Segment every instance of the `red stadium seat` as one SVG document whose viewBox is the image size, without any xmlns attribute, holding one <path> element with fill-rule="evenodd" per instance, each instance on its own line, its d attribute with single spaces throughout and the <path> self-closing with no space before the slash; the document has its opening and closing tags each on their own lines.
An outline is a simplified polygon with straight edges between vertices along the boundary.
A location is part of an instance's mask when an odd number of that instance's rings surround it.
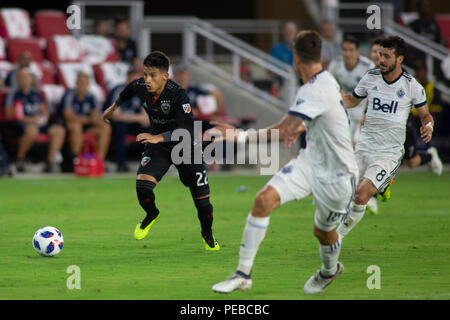
<svg viewBox="0 0 450 320">
<path fill-rule="evenodd" d="M 39 40 L 36 38 L 25 38 L 23 39 L 10 39 L 8 42 L 8 50 L 7 48 L 8 53 L 9 61 L 13 63 L 16 63 L 20 54 L 26 51 L 29 51 L 32 57 L 32 60 L 39 63 L 43 62 L 44 59 Z"/>
<path fill-rule="evenodd" d="M 30 18 L 28 12 L 25 10 L 17 8 L 5 8 L 0 10 L 0 36 L 11 39 L 14 38 L 28 38 L 32 36 Z"/>
<path fill-rule="evenodd" d="M 41 76 L 39 80 L 40 84 L 42 85 L 51 84 L 55 84 L 55 76 L 56 70 L 54 66 L 47 61 L 47 63 L 45 62 L 38 65 L 38 67 L 40 70 Z"/>
<path fill-rule="evenodd" d="M 34 16 L 36 32 L 36 36 L 44 38 L 48 38 L 54 35 L 65 35 L 69 34 L 66 24 L 66 20 L 67 18 L 65 13 L 61 11 L 44 10 L 42 11 L 38 11 Z"/>
<path fill-rule="evenodd" d="M 127 78 L 127 74 L 129 67 L 128 65 L 122 62 L 104 62 L 106 63 L 99 64 L 94 66 L 94 70 L 96 79 L 98 84 L 106 90 L 104 91 L 109 91 L 117 85 L 125 83 Z"/>
<path fill-rule="evenodd" d="M 450 49 L 450 14 L 443 14 L 441 15 L 436 15 L 435 18 L 438 24 L 443 38 L 446 42 L 447 47 Z"/>
<path fill-rule="evenodd" d="M 61 63 L 72 62 L 81 62 L 83 58 L 83 51 L 79 42 L 75 37 L 68 35 L 63 36 L 55 35 L 50 38 L 47 44 L 47 56 L 50 61 L 55 64 Z"/>
<path fill-rule="evenodd" d="M 80 36 L 79 41 L 84 54 L 83 58 L 83 62 L 91 64 L 96 64 L 106 62 L 116 62 L 120 61 L 116 41 L 103 36 L 97 35 L 85 35 L 81 37 Z"/>
</svg>

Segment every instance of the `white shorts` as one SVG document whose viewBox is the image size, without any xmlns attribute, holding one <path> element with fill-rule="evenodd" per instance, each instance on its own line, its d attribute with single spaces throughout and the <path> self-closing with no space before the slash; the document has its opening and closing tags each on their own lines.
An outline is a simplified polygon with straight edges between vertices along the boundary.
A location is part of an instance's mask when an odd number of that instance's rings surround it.
<svg viewBox="0 0 450 320">
<path fill-rule="evenodd" d="M 401 158 L 397 160 L 389 159 L 381 159 L 377 157 L 374 157 L 362 152 L 358 151 L 355 155 L 359 171 L 360 183 L 363 178 L 367 178 L 372 182 L 379 192 L 384 192 L 386 188 L 387 188 L 397 172 L 401 164 Z"/>
<path fill-rule="evenodd" d="M 307 161 L 300 156 L 288 162 L 278 173 L 276 173 L 267 184 L 277 190 L 280 197 L 280 201 L 281 205 L 293 200 L 299 200 L 312 194 L 316 208 L 314 220 L 316 227 L 327 232 L 332 230 L 340 220 L 347 212 L 348 207 L 356 189 L 356 180 L 354 176 L 344 176 L 331 183 L 321 182 L 314 178 L 313 173 L 313 169 Z"/>
</svg>

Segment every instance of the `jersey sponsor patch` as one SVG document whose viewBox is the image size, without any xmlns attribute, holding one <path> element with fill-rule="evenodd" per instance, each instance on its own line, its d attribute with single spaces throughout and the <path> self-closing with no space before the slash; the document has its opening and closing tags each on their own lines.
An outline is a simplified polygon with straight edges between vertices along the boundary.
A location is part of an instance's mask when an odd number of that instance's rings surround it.
<svg viewBox="0 0 450 320">
<path fill-rule="evenodd" d="M 191 111 L 191 107 L 189 103 L 185 104 L 183 104 L 182 107 L 185 113 L 190 113 Z"/>
</svg>

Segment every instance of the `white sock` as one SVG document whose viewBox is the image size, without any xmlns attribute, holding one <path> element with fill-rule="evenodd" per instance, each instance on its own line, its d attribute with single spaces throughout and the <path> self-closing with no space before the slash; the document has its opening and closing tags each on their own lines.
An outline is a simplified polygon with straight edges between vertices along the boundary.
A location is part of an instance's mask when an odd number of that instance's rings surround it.
<svg viewBox="0 0 450 320">
<path fill-rule="evenodd" d="M 365 212 L 366 206 L 367 205 L 359 205 L 355 204 L 352 200 L 350 207 L 349 216 L 347 217 L 345 221 L 341 222 L 338 228 L 337 227 L 337 232 L 343 237 L 348 234 L 363 217 Z"/>
<path fill-rule="evenodd" d="M 245 227 L 243 233 L 239 255 L 239 262 L 237 270 L 242 272 L 248 275 L 250 275 L 254 260 L 255 257 L 260 244 L 264 238 L 269 224 L 269 217 L 255 217 L 250 214 L 247 218 Z"/>
<path fill-rule="evenodd" d="M 321 274 L 326 277 L 334 275 L 337 271 L 337 264 L 341 248 L 342 238 L 338 233 L 338 240 L 334 244 L 330 245 L 325 245 L 319 244 L 319 252 L 322 263 L 321 270 Z"/>
</svg>

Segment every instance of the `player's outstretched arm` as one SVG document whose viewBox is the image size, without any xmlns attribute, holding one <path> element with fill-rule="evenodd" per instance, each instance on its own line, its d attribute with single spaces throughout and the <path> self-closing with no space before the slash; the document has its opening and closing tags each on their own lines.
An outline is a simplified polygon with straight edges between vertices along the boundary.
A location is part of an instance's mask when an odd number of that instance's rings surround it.
<svg viewBox="0 0 450 320">
<path fill-rule="evenodd" d="M 104 111 L 102 116 L 103 120 L 107 123 L 110 123 L 110 120 L 113 116 L 114 111 L 119 107 L 116 103 L 114 103 Z"/>
<path fill-rule="evenodd" d="M 247 131 L 239 130 L 232 125 L 215 121 L 210 122 L 214 127 L 214 131 L 220 133 L 223 140 L 246 143 L 250 141 L 255 142 L 259 142 L 259 137 L 264 136 L 266 137 L 265 141 L 271 141 L 272 137 L 272 132 L 278 131 L 278 140 L 283 142 L 283 146 L 290 147 L 296 140 L 299 134 L 305 130 L 302 119 L 301 118 L 289 115 L 285 115 L 282 120 L 278 123 L 263 129 Z"/>
<path fill-rule="evenodd" d="M 431 142 L 434 125 L 434 121 L 432 116 L 429 111 L 427 104 L 416 109 L 420 118 L 422 126 L 420 128 L 420 132 L 422 140 L 426 143 L 427 143 Z"/>
</svg>

